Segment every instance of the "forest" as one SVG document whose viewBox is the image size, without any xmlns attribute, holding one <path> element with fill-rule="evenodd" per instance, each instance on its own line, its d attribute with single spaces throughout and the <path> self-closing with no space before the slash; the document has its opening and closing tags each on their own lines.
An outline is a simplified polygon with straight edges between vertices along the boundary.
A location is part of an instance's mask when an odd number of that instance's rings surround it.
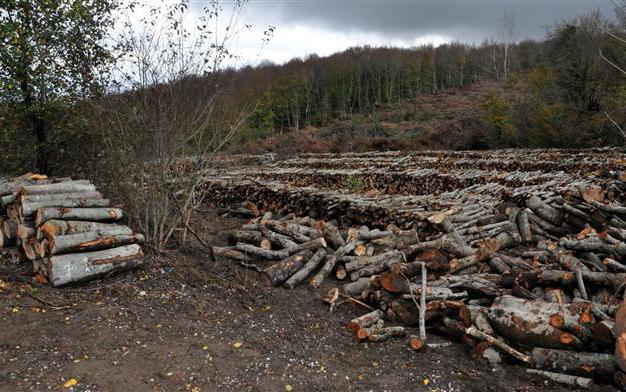
<svg viewBox="0 0 626 392">
<path fill-rule="evenodd" d="M 625 45 L 619 38 L 624 28 L 624 20 L 608 21 L 595 11 L 554 26 L 544 41 L 525 40 L 518 42 L 485 42 L 479 46 L 451 43 L 436 47 L 428 46 L 409 49 L 358 47 L 324 58 L 314 56 L 304 59 L 295 59 L 281 66 L 271 64 L 241 70 L 238 75 L 251 90 L 244 94 L 255 98 L 254 110 L 247 123 L 253 138 L 294 131 L 311 126 L 322 127 L 334 119 L 349 119 L 356 114 L 372 114 L 382 104 L 396 103 L 423 94 L 435 94 L 462 89 L 466 86 L 485 81 L 496 82 L 485 92 L 483 102 L 477 102 L 484 110 L 483 122 L 488 134 L 466 148 L 525 147 L 581 147 L 623 144 L 624 136 L 620 130 L 624 123 L 624 74 L 605 60 L 603 56 L 618 64 L 625 64 Z"/>
</svg>

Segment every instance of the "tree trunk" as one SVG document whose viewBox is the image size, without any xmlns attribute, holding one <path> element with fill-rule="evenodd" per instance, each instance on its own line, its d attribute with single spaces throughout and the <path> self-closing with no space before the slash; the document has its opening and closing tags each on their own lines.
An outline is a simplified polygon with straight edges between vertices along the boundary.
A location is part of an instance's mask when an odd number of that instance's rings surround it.
<svg viewBox="0 0 626 392">
<path fill-rule="evenodd" d="M 100 250 L 118 247 L 135 243 L 142 243 L 146 240 L 142 234 L 131 234 L 121 233 L 115 230 L 110 231 L 96 231 L 60 236 L 56 236 L 49 240 L 49 249 L 51 255 L 79 252 Z"/>
<path fill-rule="evenodd" d="M 292 288 L 302 281 L 314 271 L 324 259 L 327 254 L 327 250 L 324 248 L 318 249 L 316 253 L 308 260 L 306 264 L 295 273 L 285 282 L 284 286 L 291 289 Z"/>
<path fill-rule="evenodd" d="M 50 208 L 40 208 L 37 212 L 35 218 L 36 225 L 39 226 L 47 221 L 52 219 L 71 220 L 98 221 L 113 221 L 121 219 L 124 216 L 122 210 L 118 208 L 62 208 L 48 207 Z"/>
<path fill-rule="evenodd" d="M 272 285 L 279 286 L 300 269 L 304 264 L 312 255 L 311 251 L 307 250 L 302 251 L 293 255 L 263 270 L 264 275 Z"/>
<path fill-rule="evenodd" d="M 135 244 L 115 248 L 93 252 L 52 256 L 47 260 L 48 280 L 56 287 L 62 286 L 71 283 L 86 281 L 113 272 L 133 268 L 143 263 L 143 253 L 140 246 Z"/>
<path fill-rule="evenodd" d="M 562 372 L 572 375 L 586 377 L 605 383 L 611 383 L 614 375 L 618 368 L 613 356 L 610 354 L 583 352 L 574 352 L 567 350 L 558 350 L 542 348 L 533 348 L 531 355 L 535 368 L 544 370 Z"/>
</svg>

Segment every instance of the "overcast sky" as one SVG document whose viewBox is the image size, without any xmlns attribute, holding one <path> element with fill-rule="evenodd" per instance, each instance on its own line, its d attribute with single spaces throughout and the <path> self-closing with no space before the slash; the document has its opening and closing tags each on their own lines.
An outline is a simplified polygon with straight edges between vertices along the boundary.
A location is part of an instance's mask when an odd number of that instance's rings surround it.
<svg viewBox="0 0 626 392">
<path fill-rule="evenodd" d="M 353 46 L 368 44 L 374 46 L 390 45 L 409 47 L 427 43 L 439 44 L 454 40 L 475 43 L 497 36 L 498 20 L 506 11 L 514 16 L 517 38 L 541 38 L 545 36 L 547 28 L 560 20 L 567 19 L 591 10 L 598 9 L 606 16 L 613 18 L 613 5 L 610 0 L 527 0 L 513 1 L 479 0 L 253 0 L 245 8 L 242 20 L 255 26 L 252 31 L 239 36 L 234 48 L 249 62 L 257 63 L 265 59 L 280 63 L 295 57 L 301 57 L 311 54 L 327 55 Z M 273 39 L 259 52 L 261 33 L 269 24 L 276 27 Z M 202 0 L 194 0 L 194 5 L 202 5 Z"/>
</svg>

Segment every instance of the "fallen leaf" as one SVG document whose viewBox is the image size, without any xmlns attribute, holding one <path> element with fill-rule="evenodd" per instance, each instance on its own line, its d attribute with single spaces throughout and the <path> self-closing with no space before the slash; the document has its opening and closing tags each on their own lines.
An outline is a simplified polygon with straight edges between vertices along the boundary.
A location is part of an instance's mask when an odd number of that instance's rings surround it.
<svg viewBox="0 0 626 392">
<path fill-rule="evenodd" d="M 235 342 L 234 344 L 233 342 L 233 347 L 236 349 L 240 348 L 243 344 L 242 342 Z"/>
<path fill-rule="evenodd" d="M 428 378 L 424 378 L 423 380 L 423 384 L 426 385 L 430 384 L 429 383 L 429 379 Z"/>
<path fill-rule="evenodd" d="M 294 389 L 293 388 L 291 385 L 287 384 L 285 386 L 285 391 L 290 392 Z"/>
<path fill-rule="evenodd" d="M 78 381 L 76 379 L 72 378 L 65 382 L 63 385 L 64 388 L 70 388 L 78 384 Z"/>
<path fill-rule="evenodd" d="M 208 346 L 206 345 L 202 347 L 202 350 L 208 350 Z"/>
</svg>

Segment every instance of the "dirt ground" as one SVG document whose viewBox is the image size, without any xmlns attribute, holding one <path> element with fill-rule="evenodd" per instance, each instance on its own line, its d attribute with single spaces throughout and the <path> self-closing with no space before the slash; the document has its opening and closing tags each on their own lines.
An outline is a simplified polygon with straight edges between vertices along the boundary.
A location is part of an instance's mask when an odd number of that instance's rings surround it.
<svg viewBox="0 0 626 392">
<path fill-rule="evenodd" d="M 290 291 L 280 288 L 269 288 L 256 278 L 256 273 L 225 261 L 211 262 L 198 244 L 185 251 L 177 251 L 164 255 L 149 254 L 143 268 L 83 285 L 60 289 L 54 289 L 31 282 L 29 265 L 0 264 L 0 391 L 72 390 L 77 391 L 431 391 L 563 391 L 567 390 L 525 373 L 523 368 L 505 364 L 494 370 L 485 361 L 471 361 L 466 345 L 458 344 L 415 353 L 403 338 L 376 344 L 357 342 L 342 324 L 365 310 L 354 305 L 342 305 L 333 314 L 319 299 L 319 294 L 305 285 Z M 211 244 L 225 243 L 220 230 L 239 226 L 241 219 L 215 217 L 207 212 L 201 219 L 205 226 L 199 233 Z M 430 334 L 430 342 L 446 342 L 445 338 Z M 77 382 L 71 387 L 63 387 L 72 378 Z"/>
</svg>

